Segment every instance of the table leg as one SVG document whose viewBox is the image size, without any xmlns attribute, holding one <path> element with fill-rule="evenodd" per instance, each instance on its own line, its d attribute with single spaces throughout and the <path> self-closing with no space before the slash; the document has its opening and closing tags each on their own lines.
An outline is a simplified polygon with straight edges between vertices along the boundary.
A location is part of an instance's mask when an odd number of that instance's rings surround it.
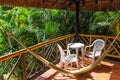
<svg viewBox="0 0 120 80">
<path fill-rule="evenodd" d="M 78 48 L 76 48 L 76 55 L 77 59 L 76 63 L 78 70 L 79 68 L 79 59 L 78 54 L 79 56 L 78 52 Z"/>
<path fill-rule="evenodd" d="M 82 57 L 82 67 L 84 67 L 84 58 L 85 56 L 84 51 L 84 47 L 81 47 Z"/>
</svg>

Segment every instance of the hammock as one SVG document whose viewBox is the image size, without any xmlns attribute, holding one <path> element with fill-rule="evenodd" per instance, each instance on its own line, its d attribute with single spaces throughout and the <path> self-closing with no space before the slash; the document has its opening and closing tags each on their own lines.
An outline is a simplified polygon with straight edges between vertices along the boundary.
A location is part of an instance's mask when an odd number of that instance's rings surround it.
<svg viewBox="0 0 120 80">
<path fill-rule="evenodd" d="M 117 38 L 119 36 L 120 32 L 119 32 L 111 44 L 107 49 L 108 50 L 104 51 L 104 53 L 93 63 L 86 67 L 81 68 L 76 70 L 65 70 L 60 68 L 56 66 L 52 63 L 48 61 L 42 57 L 40 56 L 35 52 L 31 50 L 27 47 L 25 46 L 27 45 L 25 45 L 16 38 L 10 31 L 5 28 L 0 24 L 0 25 L 6 32 L 9 37 L 12 38 L 18 42 L 21 46 L 27 50 L 28 50 L 29 54 L 30 53 L 36 58 L 48 66 L 60 72 L 63 72 L 69 74 L 81 74 L 87 72 L 91 70 L 97 66 L 101 60 L 103 60 L 106 55 L 106 54 L 109 50 Z"/>
</svg>

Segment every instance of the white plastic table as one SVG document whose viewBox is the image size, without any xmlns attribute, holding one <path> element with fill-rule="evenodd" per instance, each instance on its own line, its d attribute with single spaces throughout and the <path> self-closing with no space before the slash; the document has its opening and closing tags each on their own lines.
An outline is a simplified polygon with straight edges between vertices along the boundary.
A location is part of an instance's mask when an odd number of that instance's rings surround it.
<svg viewBox="0 0 120 80">
<path fill-rule="evenodd" d="M 77 59 L 79 54 L 78 53 L 78 49 L 81 48 L 82 56 L 82 66 L 84 66 L 84 44 L 82 43 L 69 43 L 67 46 L 68 49 L 71 48 L 76 50 Z"/>
</svg>

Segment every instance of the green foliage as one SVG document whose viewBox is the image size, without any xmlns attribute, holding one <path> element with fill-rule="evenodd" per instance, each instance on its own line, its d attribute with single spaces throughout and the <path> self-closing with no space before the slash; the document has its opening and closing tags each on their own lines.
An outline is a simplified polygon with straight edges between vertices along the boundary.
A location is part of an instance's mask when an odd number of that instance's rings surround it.
<svg viewBox="0 0 120 80">
<path fill-rule="evenodd" d="M 53 9 L 49 10 L 47 9 L 29 8 L 17 7 L 13 7 L 1 6 L 0 9 L 0 22 L 2 25 L 8 29 L 18 38 L 25 44 L 28 46 L 30 46 L 47 40 L 53 38 L 64 35 L 72 33 L 76 32 L 75 31 L 74 27 L 76 26 L 76 13 L 73 11 L 57 10 Z M 95 12 L 97 13 L 89 12 L 80 12 L 80 17 L 79 15 L 80 22 L 79 33 L 88 34 L 95 34 L 110 35 L 114 34 L 114 33 L 119 31 L 119 26 L 116 28 L 113 23 L 115 23 L 114 20 L 119 14 L 120 13 L 119 11 L 117 12 Z M 8 38 L 6 34 L 2 31 L 0 33 L 0 53 L 2 54 L 6 52 L 9 52 L 11 48 L 9 46 L 8 42 Z M 17 42 L 12 39 L 11 38 L 13 52 L 22 48 Z M 119 24 L 119 21 L 118 22 Z"/>
<path fill-rule="evenodd" d="M 2 53 L 8 53 L 10 48 L 8 43 L 7 42 L 7 36 L 4 31 L 0 29 L 0 56 L 4 54 Z"/>
<path fill-rule="evenodd" d="M 9 10 L 10 10 L 14 7 L 6 6 L 0 6 L 0 10 L 6 11 Z"/>
<path fill-rule="evenodd" d="M 111 26 L 112 30 L 115 35 L 119 33 L 120 31 L 120 16 L 118 17 L 116 17 L 113 21 Z"/>
<path fill-rule="evenodd" d="M 113 29 L 112 23 L 113 25 L 113 21 L 116 17 L 120 16 L 119 14 L 119 10 L 118 12 L 99 12 L 93 13 L 95 14 L 91 17 L 89 27 L 90 25 L 89 29 L 91 34 L 95 34 L 106 35 L 111 35 L 115 34 L 116 29 L 114 27 Z"/>
<path fill-rule="evenodd" d="M 11 26 L 20 27 L 27 27 L 28 25 L 28 13 L 29 15 L 28 11 L 29 13 L 28 9 L 24 8 L 15 8 L 12 10 L 13 14 L 12 12 L 13 17 L 12 15 L 10 22 Z"/>
<path fill-rule="evenodd" d="M 30 46 L 34 45 L 38 43 L 37 40 L 36 35 L 34 31 L 30 31 L 26 28 L 23 27 L 19 28 L 15 28 L 14 35 L 15 33 L 17 38 L 18 36 L 19 40 L 21 40 L 25 45 Z M 18 50 L 22 48 L 21 46 L 17 44 L 18 45 L 15 44 L 14 43 L 14 40 L 12 44 L 13 44 L 15 45 L 12 46 L 19 49 L 16 50 Z M 17 42 L 16 41 L 16 43 L 17 43 Z"/>
<path fill-rule="evenodd" d="M 56 28 L 57 28 L 57 24 L 55 22 L 49 21 L 50 22 L 46 22 L 45 25 L 44 33 L 49 35 L 50 36 L 52 37 L 50 38 L 55 38 L 57 33 Z"/>
<path fill-rule="evenodd" d="M 75 32 L 76 20 L 76 15 L 75 11 L 56 10 L 55 9 L 51 10 L 46 9 L 30 8 L 16 7 L 0 6 L 0 23 L 9 30 L 22 42 L 29 47 L 30 46 L 37 44 L 37 43 L 45 41 L 56 37 L 68 34 L 73 33 Z M 89 12 L 82 12 L 78 13 L 81 15 L 79 16 L 80 22 L 79 33 L 88 34 L 95 34 L 110 35 L 117 34 L 120 30 L 120 20 L 119 16 L 120 11 L 116 12 L 95 12 L 97 13 Z M 21 49 L 23 48 L 15 41 L 16 40 L 11 39 L 12 47 L 8 45 L 8 37 L 6 33 L 0 27 L 0 56 L 4 55 L 10 52 L 11 51 L 17 51 Z M 20 76 L 24 76 L 21 74 L 23 73 L 16 70 L 15 74 L 17 74 Z M 0 66 L 0 71 L 2 71 L 6 64 L 1 67 Z M 8 76 L 8 71 L 7 71 L 4 76 L 4 77 Z M 22 64 L 20 64 L 19 66 L 20 70 L 22 68 Z M 15 79 L 12 75 L 11 80 Z M 29 60 L 26 60 L 27 63 L 29 63 Z M 33 67 L 30 67 L 30 71 L 32 68 Z M 29 57 L 33 58 L 32 56 Z M 12 65 L 16 63 L 11 64 Z"/>
<path fill-rule="evenodd" d="M 79 33 L 88 34 L 90 33 L 90 29 L 89 31 L 90 25 L 89 26 L 91 18 L 92 17 L 94 13 L 92 12 L 81 12 L 80 15 L 79 19 L 80 17 L 80 22 L 79 26 L 80 24 Z"/>
</svg>

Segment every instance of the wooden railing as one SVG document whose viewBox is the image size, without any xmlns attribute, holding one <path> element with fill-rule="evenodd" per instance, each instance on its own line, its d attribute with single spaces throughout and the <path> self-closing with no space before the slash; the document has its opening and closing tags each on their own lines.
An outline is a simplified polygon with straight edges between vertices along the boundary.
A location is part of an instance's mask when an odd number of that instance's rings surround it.
<svg viewBox="0 0 120 80">
<path fill-rule="evenodd" d="M 104 51 L 108 49 L 108 47 L 111 46 L 106 56 L 112 57 L 115 58 L 120 58 L 120 36 L 117 38 L 112 46 L 111 45 L 111 44 L 115 38 L 115 36 L 107 36 L 93 35 L 88 35 L 80 34 L 79 37 L 80 35 L 79 39 L 81 43 L 82 42 L 87 45 L 91 44 L 94 40 L 100 38 L 104 40 L 105 42 L 105 44 Z"/>
<path fill-rule="evenodd" d="M 38 60 L 25 49 L 23 49 L 16 52 L 2 56 L 0 58 L 0 79 L 3 80 L 29 80 L 33 79 L 37 76 L 46 71 L 48 68 L 45 64 Z M 37 44 L 33 46 L 29 47 L 30 49 L 35 51 L 38 55 L 43 57 L 47 60 L 55 64 L 59 61 L 59 53 L 58 49 L 56 45 L 57 43 L 61 45 L 65 50 L 66 48 L 68 43 L 72 42 L 74 38 L 74 34 L 70 34 L 65 36 L 64 36 L 53 39 L 42 43 Z M 91 44 L 94 40 L 98 38 L 102 38 L 105 42 L 105 46 L 104 51 L 109 47 L 111 43 L 114 39 L 116 37 L 112 36 L 107 36 L 93 35 L 89 35 L 79 34 L 79 42 L 81 42 L 87 45 Z M 119 36 L 107 54 L 107 56 L 115 58 L 120 58 L 120 36 Z"/>
</svg>

